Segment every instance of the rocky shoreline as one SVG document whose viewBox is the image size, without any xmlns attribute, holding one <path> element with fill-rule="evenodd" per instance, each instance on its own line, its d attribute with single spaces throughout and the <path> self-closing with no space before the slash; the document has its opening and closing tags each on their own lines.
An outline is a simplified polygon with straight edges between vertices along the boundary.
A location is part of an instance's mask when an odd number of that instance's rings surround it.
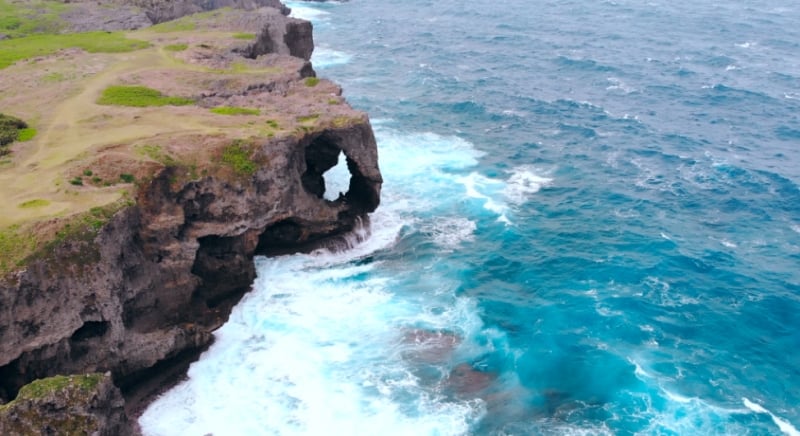
<svg viewBox="0 0 800 436">
<path fill-rule="evenodd" d="M 229 311 L 249 289 L 255 274 L 253 255 L 310 250 L 354 229 L 379 203 L 382 180 L 378 166 L 375 139 L 366 115 L 352 110 L 340 98 L 341 90 L 329 82 L 319 83 L 309 62 L 313 46 L 310 23 L 287 17 L 288 10 L 276 0 L 235 0 L 166 2 L 154 0 L 124 2 L 135 14 L 127 19 L 99 20 L 103 23 L 155 23 L 207 9 L 232 6 L 253 12 L 228 11 L 214 23 L 221 29 L 255 33 L 253 42 L 211 50 L 201 45 L 181 56 L 186 62 L 225 63 L 266 59 L 272 69 L 281 68 L 282 73 L 266 79 L 252 73 L 194 95 L 200 106 L 277 106 L 303 124 L 289 133 L 257 137 L 234 143 L 255 166 L 210 165 L 201 169 L 171 157 L 142 168 L 134 196 L 101 209 L 102 224 L 52 241 L 25 260 L 25 265 L 0 279 L 0 434 L 34 433 L 77 434 L 136 434 L 135 417 L 149 398 L 183 375 L 187 367 L 213 340 L 212 331 L 226 321 Z M 202 147 L 213 158 L 232 148 L 229 137 L 195 135 L 182 137 L 174 155 L 204 153 L 190 147 Z M 349 190 L 334 201 L 326 200 L 323 173 L 334 166 L 342 154 L 351 175 Z M 61 378 L 50 391 L 24 396 L 32 382 L 40 388 L 56 377 L 94 373 L 89 384 Z"/>
</svg>

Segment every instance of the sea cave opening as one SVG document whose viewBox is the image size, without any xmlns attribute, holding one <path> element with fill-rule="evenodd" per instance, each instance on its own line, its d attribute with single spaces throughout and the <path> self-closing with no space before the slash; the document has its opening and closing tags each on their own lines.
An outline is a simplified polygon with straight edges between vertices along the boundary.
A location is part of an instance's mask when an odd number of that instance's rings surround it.
<svg viewBox="0 0 800 436">
<path fill-rule="evenodd" d="M 333 201 L 339 198 L 339 193 L 328 184 L 333 182 L 330 175 L 324 176 L 333 168 L 339 166 L 339 157 L 343 154 L 340 148 L 336 144 L 334 139 L 325 134 L 323 134 L 313 139 L 305 148 L 306 171 L 302 176 L 302 183 L 305 189 L 319 198 L 322 198 Z M 350 173 L 348 168 L 344 169 L 348 172 L 346 176 L 349 184 Z"/>
<path fill-rule="evenodd" d="M 335 201 L 345 196 L 349 189 L 351 177 L 352 177 L 347 165 L 344 153 L 340 152 L 337 158 L 337 162 L 334 166 L 323 173 L 323 179 L 324 191 L 323 198 L 330 201 Z"/>
</svg>

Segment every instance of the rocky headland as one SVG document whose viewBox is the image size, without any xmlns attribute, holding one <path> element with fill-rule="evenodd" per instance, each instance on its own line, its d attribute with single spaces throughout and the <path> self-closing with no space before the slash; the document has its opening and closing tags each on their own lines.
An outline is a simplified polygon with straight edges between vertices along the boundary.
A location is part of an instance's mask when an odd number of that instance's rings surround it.
<svg viewBox="0 0 800 436">
<path fill-rule="evenodd" d="M 120 5 L 104 13 L 96 2 L 56 4 L 62 32 L 123 29 L 124 33 L 92 34 L 92 38 L 122 38 L 125 50 L 99 50 L 78 45 L 18 59 L 0 71 L 0 111 L 24 121 L 37 132 L 10 144 L 0 163 L 0 188 L 6 212 L 0 222 L 0 434 L 135 434 L 134 414 L 149 397 L 178 376 L 213 340 L 211 332 L 225 321 L 232 306 L 247 292 L 254 277 L 253 255 L 310 250 L 331 243 L 367 221 L 367 214 L 378 207 L 382 180 L 378 166 L 376 144 L 367 116 L 348 107 L 337 84 L 317 78 L 309 59 L 313 50 L 312 25 L 287 16 L 288 10 L 276 0 L 159 1 L 135 0 L 104 3 Z M 323 174 L 343 158 L 351 174 L 348 191 L 327 197 Z M 27 36 L 18 34 L 1 42 L 0 50 L 22 50 Z"/>
</svg>

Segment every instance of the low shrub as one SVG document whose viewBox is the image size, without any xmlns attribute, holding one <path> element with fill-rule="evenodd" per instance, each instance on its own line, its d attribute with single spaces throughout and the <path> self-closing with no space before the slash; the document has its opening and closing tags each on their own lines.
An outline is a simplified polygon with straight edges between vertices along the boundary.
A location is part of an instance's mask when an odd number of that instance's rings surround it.
<svg viewBox="0 0 800 436">
<path fill-rule="evenodd" d="M 24 121 L 12 116 L 0 114 L 0 146 L 6 145 L 19 139 L 20 131 L 28 127 Z"/>
</svg>

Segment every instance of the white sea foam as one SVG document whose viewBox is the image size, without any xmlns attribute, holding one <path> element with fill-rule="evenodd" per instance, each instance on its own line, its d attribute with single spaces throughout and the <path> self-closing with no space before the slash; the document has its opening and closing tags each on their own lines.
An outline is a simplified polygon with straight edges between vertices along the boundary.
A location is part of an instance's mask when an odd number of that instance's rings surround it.
<svg viewBox="0 0 800 436">
<path fill-rule="evenodd" d="M 474 233 L 477 227 L 475 222 L 463 217 L 442 217 L 435 220 L 424 230 L 430 233 L 434 242 L 441 247 L 447 250 L 455 250 L 463 241 L 469 241 L 474 239 Z"/>
<path fill-rule="evenodd" d="M 323 69 L 331 66 L 347 64 L 351 60 L 352 55 L 348 53 L 331 49 L 323 46 L 317 46 L 314 50 L 311 61 L 315 69 Z"/>
<path fill-rule="evenodd" d="M 506 224 L 512 224 L 507 215 L 508 207 L 499 197 L 505 185 L 501 180 L 490 178 L 476 172 L 472 172 L 467 176 L 459 177 L 457 180 L 462 183 L 466 191 L 465 194 L 471 198 L 482 200 L 484 209 L 498 215 L 497 220 Z"/>
<path fill-rule="evenodd" d="M 644 393 L 629 393 L 635 396 L 642 396 L 647 408 L 634 413 L 638 416 L 649 420 L 649 426 L 639 434 L 661 434 L 665 433 L 688 434 L 741 434 L 748 429 L 752 430 L 747 423 L 736 423 L 731 416 L 755 413 L 769 415 L 776 426 L 785 434 L 791 436 L 800 436 L 797 429 L 790 422 L 776 415 L 762 406 L 753 402 L 746 398 L 741 398 L 745 408 L 722 406 L 698 397 L 684 395 L 663 385 L 675 380 L 660 375 L 656 372 L 651 372 L 644 368 L 643 358 L 630 358 L 626 359 L 635 366 L 634 373 L 642 382 L 655 387 L 657 392 L 668 402 L 658 405 Z M 712 385 L 718 385 L 711 381 Z M 679 379 L 681 373 L 679 368 Z"/>
<path fill-rule="evenodd" d="M 139 421 L 147 435 L 212 434 L 411 434 L 416 431 L 426 434 L 458 434 L 466 431 L 470 422 L 481 413 L 480 407 L 464 402 L 443 402 L 425 389 L 397 356 L 392 346 L 399 333 L 394 320 L 416 321 L 416 314 L 427 312 L 408 302 L 398 301 L 390 291 L 390 279 L 378 277 L 365 279 L 378 265 L 336 264 L 336 268 L 323 268 L 353 255 L 336 256 L 321 254 L 257 260 L 258 276 L 252 291 L 233 312 L 229 321 L 215 334 L 216 342 L 188 372 L 189 379 L 151 405 Z M 399 396 L 416 398 L 413 414 L 405 413 L 393 399 Z M 459 320 L 451 319 L 445 322 L 452 325 Z"/>
<path fill-rule="evenodd" d="M 746 398 L 742 398 L 743 404 L 749 409 L 756 413 L 767 414 L 770 416 L 773 421 L 784 434 L 791 436 L 800 436 L 800 431 L 789 422 L 788 421 L 777 416 L 762 406 L 753 402 Z"/>
<path fill-rule="evenodd" d="M 539 171 L 535 168 L 528 166 L 520 166 L 513 169 L 504 190 L 504 195 L 513 203 L 518 205 L 527 201 L 531 195 L 537 193 L 543 187 L 547 186 L 552 182 L 551 178 L 541 176 Z"/>
<path fill-rule="evenodd" d="M 307 5 L 302 2 L 289 1 L 285 1 L 284 4 L 291 8 L 291 17 L 302 19 L 314 22 L 316 22 L 326 18 L 330 14 L 327 12 Z"/>
<path fill-rule="evenodd" d="M 458 284 L 429 271 L 415 276 L 417 292 L 399 295 L 397 280 L 407 280 L 404 274 L 384 270 L 382 262 L 358 262 L 377 251 L 390 249 L 409 227 L 428 225 L 433 242 L 450 248 L 471 237 L 477 225 L 463 217 L 442 217 L 432 220 L 426 216 L 433 204 L 449 209 L 458 204 L 464 191 L 455 173 L 475 165 L 481 153 L 459 138 L 428 134 L 404 134 L 376 123 L 384 179 L 383 206 L 372 215 L 369 239 L 365 239 L 368 229 L 349 239 L 350 250 L 343 252 L 320 250 L 310 254 L 256 260 L 258 276 L 251 292 L 235 307 L 228 322 L 215 332 L 216 342 L 188 371 L 188 379 L 151 404 L 139 420 L 145 435 L 248 434 L 465 434 L 486 410 L 482 400 L 444 400 L 436 383 L 420 379 L 403 355 L 418 345 L 403 340 L 410 328 L 452 332 L 463 339 L 452 351 L 451 359 L 467 362 L 486 352 L 489 345 L 469 340 L 484 329 L 473 300 L 454 295 Z M 338 182 L 326 172 L 326 183 L 332 194 L 348 175 L 342 174 Z"/>
<path fill-rule="evenodd" d="M 531 196 L 552 182 L 551 178 L 541 176 L 539 171 L 533 167 L 524 165 L 512 169 L 507 180 L 488 177 L 476 172 L 471 173 L 466 176 L 457 177 L 457 181 L 464 186 L 466 197 L 481 200 L 484 209 L 498 216 L 497 220 L 508 225 L 513 224 L 509 217 L 511 210 L 509 203 L 514 206 L 520 206 L 529 200 Z"/>
<path fill-rule="evenodd" d="M 621 91 L 626 94 L 628 94 L 637 91 L 618 78 L 610 77 L 606 80 L 611 84 L 605 88 L 608 90 L 615 91 Z"/>
<path fill-rule="evenodd" d="M 720 243 L 726 247 L 731 248 L 736 248 L 739 246 L 736 244 L 726 239 L 722 239 L 721 238 Z"/>
</svg>

